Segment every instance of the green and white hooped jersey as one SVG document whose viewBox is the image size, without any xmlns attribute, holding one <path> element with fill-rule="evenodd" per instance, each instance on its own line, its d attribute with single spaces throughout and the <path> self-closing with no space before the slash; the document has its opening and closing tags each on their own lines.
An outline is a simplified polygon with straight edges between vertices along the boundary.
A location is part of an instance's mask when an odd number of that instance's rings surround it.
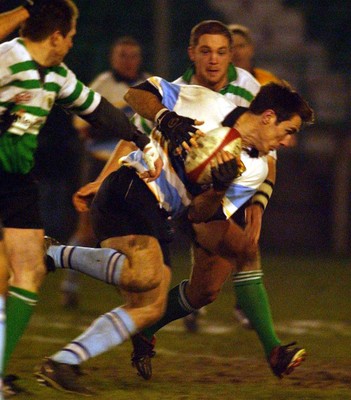
<svg viewBox="0 0 351 400">
<path fill-rule="evenodd" d="M 38 135 L 48 116 L 54 104 L 58 104 L 79 115 L 86 115 L 94 111 L 100 102 L 101 96 L 80 82 L 72 71 L 63 63 L 54 67 L 45 68 L 40 71 L 38 66 L 26 49 L 24 42 L 19 38 L 0 44 L 0 57 L 1 61 L 0 72 L 0 116 L 7 112 L 15 116 L 13 122 L 0 137 L 0 170 L 12 173 L 28 174 L 34 165 L 34 156 L 38 143 Z"/>
<path fill-rule="evenodd" d="M 229 83 L 218 92 L 233 102 L 233 104 L 237 106 L 248 107 L 253 99 L 259 91 L 261 85 L 259 83 L 249 72 L 241 68 L 237 68 L 232 64 L 230 64 L 227 73 L 227 80 Z M 175 84 L 196 84 L 193 80 L 195 74 L 195 70 L 194 66 L 189 67 L 183 75 L 174 81 Z"/>
</svg>

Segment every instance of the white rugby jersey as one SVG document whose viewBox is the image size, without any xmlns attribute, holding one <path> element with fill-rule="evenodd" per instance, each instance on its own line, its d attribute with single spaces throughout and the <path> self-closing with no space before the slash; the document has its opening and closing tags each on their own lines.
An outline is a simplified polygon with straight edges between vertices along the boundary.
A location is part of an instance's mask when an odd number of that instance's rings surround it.
<svg viewBox="0 0 351 400">
<path fill-rule="evenodd" d="M 0 72 L 0 115 L 3 115 L 6 111 L 17 116 L 0 138 L 0 168 L 8 172 L 28 174 L 34 164 L 34 154 L 37 147 L 37 136 L 55 102 L 59 104 L 73 112 L 80 115 L 89 114 L 95 110 L 101 100 L 101 96 L 80 82 L 72 71 L 63 63 L 55 67 L 42 68 L 32 59 L 22 39 L 18 38 L 0 45 L 0 57 L 1 61 Z"/>
<path fill-rule="evenodd" d="M 243 69 L 235 67 L 233 64 L 230 64 L 227 73 L 227 79 L 229 83 L 218 92 L 228 99 L 236 106 L 248 107 L 251 102 L 260 89 L 260 84 L 249 72 Z M 173 83 L 181 85 L 194 85 L 195 67 L 191 66 L 186 70 L 182 76 L 176 79 Z M 147 134 L 150 134 L 153 127 L 153 122 L 149 121 L 142 117 L 136 114 L 133 118 L 133 122 L 138 128 L 140 130 Z"/>
<path fill-rule="evenodd" d="M 163 103 L 168 109 L 173 110 L 181 115 L 206 121 L 200 128 L 205 132 L 218 127 L 229 112 L 236 108 L 234 104 L 224 96 L 201 86 L 175 84 L 158 77 L 152 77 L 147 80 L 161 93 Z M 164 167 L 160 177 L 155 181 L 147 184 L 162 207 L 175 216 L 184 210 L 191 203 L 191 196 L 186 189 L 182 175 L 176 172 L 170 162 L 166 142 L 155 129 L 152 134 L 164 163 Z M 242 205 L 251 198 L 266 177 L 268 172 L 267 157 L 251 158 L 243 151 L 241 157 L 246 169 L 242 176 L 236 179 L 227 191 L 223 204 L 223 211 L 228 218 Z M 142 158 L 142 153 L 138 150 L 123 158 L 123 163 L 133 167 L 140 172 L 144 172 L 147 168 Z"/>
</svg>

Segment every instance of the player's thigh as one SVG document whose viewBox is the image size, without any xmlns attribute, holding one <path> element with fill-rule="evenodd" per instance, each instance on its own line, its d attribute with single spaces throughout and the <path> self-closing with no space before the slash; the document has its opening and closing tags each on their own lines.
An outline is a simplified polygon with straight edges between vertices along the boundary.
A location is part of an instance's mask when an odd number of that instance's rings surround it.
<svg viewBox="0 0 351 400">
<path fill-rule="evenodd" d="M 128 235 L 124 236 L 109 238 L 101 242 L 101 246 L 115 249 L 127 255 L 120 272 L 119 286 L 125 290 L 138 293 L 145 292 L 158 287 L 161 283 L 163 271 L 163 258 L 162 251 L 157 239 L 151 236 L 143 235 Z"/>
<path fill-rule="evenodd" d="M 230 259 L 241 257 L 247 257 L 256 251 L 258 247 L 253 244 L 240 226 L 231 220 L 211 221 L 206 223 L 194 224 L 194 228 L 196 235 L 196 240 L 200 245 L 202 247 L 206 249 L 213 254 L 217 254 L 223 257 Z"/>
<path fill-rule="evenodd" d="M 233 263 L 230 261 L 218 255 L 210 253 L 204 249 L 198 246 L 193 246 L 193 262 L 190 283 L 190 287 L 197 291 L 212 293 L 216 293 L 220 291 L 224 283 L 228 278 L 233 270 Z"/>
<path fill-rule="evenodd" d="M 149 306 L 151 305 L 158 309 L 163 310 L 165 306 L 167 298 L 170 283 L 171 279 L 171 271 L 169 267 L 165 266 L 164 265 L 163 270 L 162 279 L 159 286 L 146 292 L 139 293 L 128 291 L 121 289 L 120 292 L 127 306 L 127 307 L 134 308 Z"/>
<path fill-rule="evenodd" d="M 207 250 L 211 253 L 215 254 L 217 253 L 222 242 L 225 234 L 229 227 L 230 223 L 226 220 L 220 221 L 213 221 L 205 223 L 193 224 L 193 228 L 196 236 L 196 241 L 199 245 L 201 247 Z"/>
</svg>

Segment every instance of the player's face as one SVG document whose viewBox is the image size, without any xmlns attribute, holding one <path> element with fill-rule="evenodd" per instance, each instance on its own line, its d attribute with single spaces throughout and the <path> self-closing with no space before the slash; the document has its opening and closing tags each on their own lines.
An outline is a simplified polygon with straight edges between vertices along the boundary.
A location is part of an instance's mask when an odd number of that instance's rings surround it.
<svg viewBox="0 0 351 400">
<path fill-rule="evenodd" d="M 194 62 L 196 72 L 195 76 L 197 84 L 204 86 L 212 90 L 218 91 L 228 84 L 227 75 L 228 66 L 230 65 L 232 55 L 228 38 L 219 34 L 205 34 L 200 37 L 197 45 L 188 49 L 189 56 L 192 62 Z"/>
<path fill-rule="evenodd" d="M 233 42 L 232 61 L 235 66 L 248 70 L 252 69 L 251 68 L 251 62 L 254 52 L 253 45 L 246 40 L 241 34 L 233 34 Z"/>
<path fill-rule="evenodd" d="M 111 67 L 118 73 L 122 76 L 129 79 L 137 79 L 139 72 L 140 66 L 142 59 L 141 53 L 141 49 L 137 46 L 126 44 L 120 44 L 115 47 L 112 52 L 111 57 Z"/>
<path fill-rule="evenodd" d="M 255 146 L 261 153 L 266 154 L 272 150 L 276 150 L 280 147 L 292 147 L 295 143 L 294 134 L 300 130 L 302 123 L 301 116 L 295 115 L 289 120 L 287 120 L 277 123 L 276 117 L 274 111 L 269 121 L 263 125 L 262 129 L 260 130 L 259 141 Z"/>
</svg>

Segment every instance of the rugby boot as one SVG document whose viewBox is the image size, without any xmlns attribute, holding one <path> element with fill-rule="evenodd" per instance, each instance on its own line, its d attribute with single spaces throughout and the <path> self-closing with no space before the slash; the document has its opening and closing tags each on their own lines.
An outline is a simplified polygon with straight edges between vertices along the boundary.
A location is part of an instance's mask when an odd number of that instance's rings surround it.
<svg viewBox="0 0 351 400">
<path fill-rule="evenodd" d="M 84 386 L 79 382 L 79 378 L 83 375 L 78 365 L 73 365 L 62 363 L 57 362 L 49 358 L 45 358 L 41 366 L 34 374 L 37 379 L 39 383 L 63 392 L 79 394 L 85 396 L 93 396 L 95 392 L 93 392 Z"/>
<path fill-rule="evenodd" d="M 305 349 L 297 347 L 292 348 L 297 342 L 293 342 L 286 345 L 280 346 L 275 347 L 272 351 L 270 356 L 268 360 L 270 366 L 274 374 L 279 378 L 283 378 L 283 375 L 288 375 L 305 360 L 306 354 Z"/>
<path fill-rule="evenodd" d="M 154 335 L 150 342 L 145 336 L 139 333 L 132 337 L 133 351 L 131 355 L 132 366 L 137 369 L 138 373 L 143 379 L 147 380 L 151 379 L 152 375 L 152 369 L 151 358 L 155 357 L 156 352 L 154 350 L 156 339 Z"/>
</svg>

